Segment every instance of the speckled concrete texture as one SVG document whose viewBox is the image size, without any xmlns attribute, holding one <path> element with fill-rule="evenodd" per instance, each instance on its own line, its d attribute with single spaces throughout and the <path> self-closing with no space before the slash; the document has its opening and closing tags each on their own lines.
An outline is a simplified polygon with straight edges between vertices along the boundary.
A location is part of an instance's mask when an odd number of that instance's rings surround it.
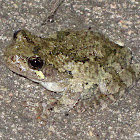
<svg viewBox="0 0 140 140">
<path fill-rule="evenodd" d="M 4 48 L 10 43 L 14 31 L 21 29 L 27 29 L 38 36 L 45 37 L 49 34 L 59 30 L 70 29 L 83 29 L 87 30 L 90 26 L 92 30 L 98 31 L 107 36 L 115 42 L 123 44 L 132 50 L 133 58 L 133 62 L 140 62 L 140 42 L 139 38 L 140 30 L 140 12 L 139 7 L 140 3 L 139 0 L 112 0 L 114 1 L 108 0 L 84 0 L 65 0 L 58 9 L 54 18 L 55 22 L 42 25 L 43 22 L 49 15 L 54 8 L 56 0 L 15 0 L 14 1 L 8 0 L 0 0 L 0 43 L 1 41 L 0 50 L 0 139 L 3 140 L 78 140 L 140 140 L 140 79 L 131 89 L 127 90 L 124 96 L 119 100 L 103 109 L 104 108 L 99 108 L 95 111 L 86 107 L 79 107 L 79 105 L 67 114 L 55 114 L 45 117 L 44 121 L 40 121 L 36 114 L 37 110 L 41 104 L 49 99 L 52 93 L 46 90 L 39 85 L 28 80 L 8 70 L 5 66 L 2 58 Z"/>
</svg>

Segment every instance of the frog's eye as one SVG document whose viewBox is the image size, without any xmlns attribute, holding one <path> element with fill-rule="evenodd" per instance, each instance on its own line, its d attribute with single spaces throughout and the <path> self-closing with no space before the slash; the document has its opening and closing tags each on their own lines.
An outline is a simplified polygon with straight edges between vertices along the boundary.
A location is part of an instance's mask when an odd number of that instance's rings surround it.
<svg viewBox="0 0 140 140">
<path fill-rule="evenodd" d="M 34 57 L 30 57 L 28 60 L 28 64 L 30 68 L 35 70 L 39 70 L 43 67 L 44 63 L 44 61 L 39 57 L 38 57 L 32 56 Z"/>
</svg>

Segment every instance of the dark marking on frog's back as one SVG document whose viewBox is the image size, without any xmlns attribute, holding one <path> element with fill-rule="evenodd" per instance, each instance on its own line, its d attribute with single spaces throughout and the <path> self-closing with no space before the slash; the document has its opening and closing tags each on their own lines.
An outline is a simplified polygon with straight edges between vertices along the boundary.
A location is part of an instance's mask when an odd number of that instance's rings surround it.
<svg viewBox="0 0 140 140">
<path fill-rule="evenodd" d="M 41 49 L 40 46 L 36 46 L 34 47 L 32 52 L 37 55 L 40 49 Z"/>
</svg>

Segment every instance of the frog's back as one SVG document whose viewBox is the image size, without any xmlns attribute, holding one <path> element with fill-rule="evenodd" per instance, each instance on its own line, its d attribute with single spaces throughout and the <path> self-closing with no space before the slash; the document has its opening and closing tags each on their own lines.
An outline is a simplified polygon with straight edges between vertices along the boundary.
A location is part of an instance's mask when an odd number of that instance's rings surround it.
<svg viewBox="0 0 140 140">
<path fill-rule="evenodd" d="M 53 50 L 52 48 L 50 55 L 46 50 L 46 60 L 47 64 L 52 64 L 57 68 L 61 68 L 65 65 L 71 62 L 76 63 L 80 62 L 83 63 L 90 63 L 91 65 L 96 63 L 96 64 L 101 66 L 106 65 L 111 65 L 115 62 L 121 64 L 122 67 L 124 67 L 130 63 L 131 59 L 131 53 L 129 49 L 125 47 L 119 46 L 119 45 L 112 42 L 99 33 L 95 33 L 91 31 L 61 31 L 57 32 L 57 37 L 54 41 L 50 41 L 52 45 L 53 43 Z"/>
</svg>

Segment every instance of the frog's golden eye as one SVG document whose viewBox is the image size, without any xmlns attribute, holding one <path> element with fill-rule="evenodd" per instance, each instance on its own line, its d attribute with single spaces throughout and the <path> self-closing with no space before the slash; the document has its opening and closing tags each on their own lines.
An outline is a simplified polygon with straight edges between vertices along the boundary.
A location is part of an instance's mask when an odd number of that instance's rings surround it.
<svg viewBox="0 0 140 140">
<path fill-rule="evenodd" d="M 39 70 L 43 67 L 44 63 L 44 62 L 40 57 L 32 56 L 34 57 L 30 57 L 28 60 L 28 64 L 30 68 L 35 70 Z"/>
</svg>

